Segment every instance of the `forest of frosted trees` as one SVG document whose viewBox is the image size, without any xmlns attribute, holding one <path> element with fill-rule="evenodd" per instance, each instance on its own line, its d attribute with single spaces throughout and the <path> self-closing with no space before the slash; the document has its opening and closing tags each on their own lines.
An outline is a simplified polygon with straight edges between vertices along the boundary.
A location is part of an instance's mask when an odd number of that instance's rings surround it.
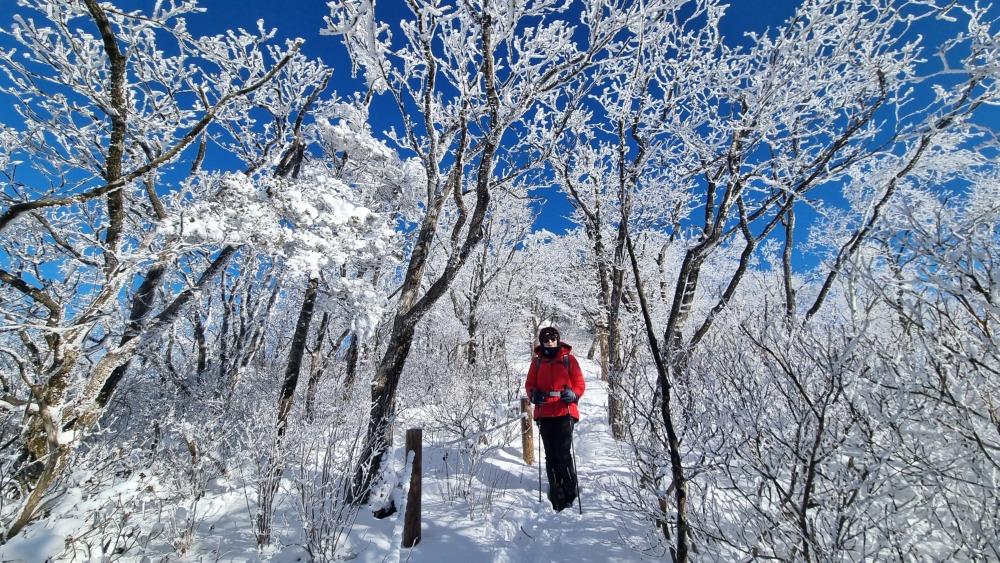
<svg viewBox="0 0 1000 563">
<path fill-rule="evenodd" d="M 1000 174 L 997 169 L 1000 35 L 987 7 L 942 0 L 806 0 L 782 26 L 732 42 L 721 34 L 722 0 L 407 0 L 407 20 L 388 24 L 372 0 L 336 0 L 319 28 L 338 37 L 352 65 L 334 70 L 262 28 L 205 37 L 192 35 L 186 22 L 204 16 L 194 1 L 131 2 L 127 10 L 99 0 L 18 0 L 14 19 L 0 22 L 0 447 L 0 543 L 29 531 L 69 494 L 99 500 L 78 539 L 119 555 L 139 545 L 129 519 L 141 501 L 146 512 L 196 508 L 213 478 L 239 473 L 257 546 L 270 545 L 279 482 L 321 465 L 323 479 L 301 495 L 325 501 L 302 515 L 313 529 L 342 534 L 356 511 L 376 508 L 385 466 L 402 439 L 398 419 L 459 437 L 493 426 L 523 393 L 523 377 L 509 362 L 528 354 L 539 327 L 554 322 L 587 336 L 575 351 L 598 362 L 610 389 L 609 422 L 635 475 L 616 500 L 644 516 L 673 561 L 772 559 L 789 561 L 1000 560 Z M 538 229 L 546 198 L 573 204 L 566 233 Z M 336 558 L 336 542 L 315 547 L 315 560 Z"/>
</svg>

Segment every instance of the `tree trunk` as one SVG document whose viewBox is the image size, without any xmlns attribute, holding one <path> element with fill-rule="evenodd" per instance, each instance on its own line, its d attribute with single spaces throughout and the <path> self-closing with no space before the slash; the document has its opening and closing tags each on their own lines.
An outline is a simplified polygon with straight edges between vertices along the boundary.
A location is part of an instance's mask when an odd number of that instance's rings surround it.
<svg viewBox="0 0 1000 563">
<path fill-rule="evenodd" d="M 330 314 L 328 311 L 323 313 L 315 343 L 315 347 L 312 353 L 312 359 L 307 387 L 305 402 L 305 408 L 307 420 L 311 422 L 313 421 L 315 406 L 315 400 L 320 381 L 322 377 L 325 365 L 322 357 L 323 344 L 328 328 L 330 320 Z"/>
<path fill-rule="evenodd" d="M 688 561 L 690 526 L 687 513 L 687 480 L 684 470 L 679 437 L 672 419 L 672 387 L 667 365 L 664 363 L 642 282 L 641 274 L 631 239 L 627 236 L 626 241 L 635 281 L 635 285 L 656 370 L 659 390 L 661 397 L 660 409 L 663 424 L 666 431 L 673 490 L 675 498 L 677 536 L 675 546 L 671 549 L 673 562 L 684 563 Z M 669 540 L 668 528 L 664 537 Z"/>
<path fill-rule="evenodd" d="M 255 533 L 259 548 L 269 544 L 271 539 L 275 497 L 286 465 L 281 453 L 282 441 L 288 425 L 288 418 L 294 403 L 294 396 L 299 376 L 318 291 L 319 279 L 311 276 L 308 283 L 292 340 L 282 386 L 280 390 L 277 405 L 276 429 L 270 454 L 264 463 L 263 474 L 258 486 L 258 503 L 255 521 Z"/>
<path fill-rule="evenodd" d="M 197 381 L 202 383 L 208 367 L 208 347 L 206 337 L 206 330 L 200 314 L 196 313 L 195 318 L 194 336 L 197 353 Z"/>
<path fill-rule="evenodd" d="M 609 415 L 609 423 L 612 429 L 612 435 L 617 440 L 624 440 L 626 436 L 623 414 L 624 410 L 623 390 L 621 386 L 621 382 L 624 366 L 621 348 L 620 314 L 624 280 L 624 273 L 618 268 L 612 277 L 612 289 L 607 328 L 608 334 L 608 351 Z"/>
<path fill-rule="evenodd" d="M 627 235 L 627 211 L 623 211 L 623 219 L 619 226 L 615 252 L 615 267 L 610 276 L 611 282 L 609 299 L 606 303 L 608 310 L 608 321 L 607 325 L 608 335 L 609 363 L 608 377 L 609 387 L 609 423 L 612 429 L 612 435 L 617 440 L 624 440 L 626 436 L 625 424 L 623 418 L 624 408 L 623 391 L 621 384 L 624 366 L 621 350 L 621 343 L 620 318 L 625 279 L 624 268 L 619 267 L 624 264 L 625 254 L 625 243 Z"/>
<path fill-rule="evenodd" d="M 784 220 L 785 234 L 785 239 L 782 260 L 782 275 L 784 289 L 785 301 L 785 312 L 786 318 L 791 319 L 795 316 L 796 310 L 796 300 L 793 282 L 792 257 L 795 220 L 794 207 L 789 207 Z"/>
<path fill-rule="evenodd" d="M 372 384 L 371 395 L 372 401 L 367 431 L 350 492 L 350 502 L 357 504 L 365 502 L 373 482 L 380 472 L 383 461 L 383 457 L 391 442 L 391 424 L 399 380 L 411 347 L 415 330 L 415 320 L 403 315 L 397 315 L 388 346 L 376 372 Z"/>
<path fill-rule="evenodd" d="M 360 346 L 358 340 L 357 334 L 350 334 L 351 340 L 346 353 L 345 362 L 344 393 L 349 393 L 350 389 L 353 388 L 357 377 L 357 369 L 360 353 Z"/>
<path fill-rule="evenodd" d="M 609 363 L 608 359 L 610 355 L 609 336 L 609 330 L 607 325 L 602 323 L 595 326 L 597 334 L 596 336 L 600 355 L 601 381 L 609 382 Z"/>
<path fill-rule="evenodd" d="M 293 406 L 295 392 L 300 374 L 302 361 L 304 356 L 311 323 L 314 313 L 319 284 L 319 278 L 313 277 L 309 280 L 291 344 L 283 382 L 278 399 L 277 414 L 277 434 L 280 439 L 286 431 L 287 419 Z"/>
<path fill-rule="evenodd" d="M 119 344 L 121 347 L 141 333 L 140 323 L 152 309 L 155 302 L 156 292 L 159 288 L 165 275 L 165 267 L 162 262 L 156 264 L 148 271 L 136 293 L 133 300 L 128 323 Z M 116 368 L 104 383 L 97 400 L 99 405 L 103 408 L 108 404 L 115 389 L 125 375 L 131 362 L 131 357 L 126 362 Z"/>
</svg>

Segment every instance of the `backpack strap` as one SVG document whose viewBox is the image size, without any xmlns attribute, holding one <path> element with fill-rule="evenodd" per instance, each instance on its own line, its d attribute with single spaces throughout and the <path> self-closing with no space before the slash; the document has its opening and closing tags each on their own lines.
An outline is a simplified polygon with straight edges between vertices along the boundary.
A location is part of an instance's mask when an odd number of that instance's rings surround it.
<svg viewBox="0 0 1000 563">
<path fill-rule="evenodd" d="M 570 354 L 568 353 L 563 356 L 563 363 L 566 370 L 568 379 L 572 382 L 572 373 L 570 369 Z M 536 374 L 540 368 L 543 361 L 542 357 L 536 356 Z M 558 363 L 552 360 L 546 360 L 547 362 L 552 363 Z M 576 398 L 578 399 L 573 403 L 578 403 L 580 398 Z"/>
<path fill-rule="evenodd" d="M 568 376 L 571 376 L 570 365 L 570 354 L 566 353 L 563 358 L 563 363 L 566 370 Z M 543 360 L 540 356 L 536 356 L 536 373 L 540 368 Z M 550 363 L 556 363 L 553 361 L 549 360 Z"/>
</svg>

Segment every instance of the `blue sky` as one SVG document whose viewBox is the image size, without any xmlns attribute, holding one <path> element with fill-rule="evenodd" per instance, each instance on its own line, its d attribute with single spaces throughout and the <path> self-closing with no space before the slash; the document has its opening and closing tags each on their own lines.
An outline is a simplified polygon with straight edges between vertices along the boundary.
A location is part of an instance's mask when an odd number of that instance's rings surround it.
<svg viewBox="0 0 1000 563">
<path fill-rule="evenodd" d="M 303 52 L 309 56 L 319 58 L 334 67 L 334 78 L 329 88 L 343 95 L 353 90 L 353 85 L 343 83 L 350 80 L 350 65 L 340 45 L 340 38 L 326 35 L 320 35 L 319 30 L 325 26 L 323 18 L 331 13 L 326 0 L 311 0 L 277 3 L 271 0 L 202 0 L 201 5 L 209 10 L 199 17 L 189 18 L 189 28 L 197 34 L 213 34 L 236 28 L 256 29 L 258 19 L 263 19 L 267 29 L 277 28 L 279 37 L 304 38 Z M 733 0 L 723 23 L 723 34 L 733 41 L 739 41 L 746 31 L 761 31 L 781 24 L 791 16 L 800 2 L 796 0 Z M 544 210 L 535 226 L 559 233 L 574 226 L 567 218 L 572 212 L 572 207 L 563 195 L 545 191 Z M 392 23 L 410 15 L 402 0 L 379 0 L 376 4 L 380 19 Z M 139 0 L 128 0 L 138 4 Z"/>
<path fill-rule="evenodd" d="M 339 46 L 339 38 L 319 35 L 319 31 L 324 25 L 323 18 L 329 14 L 328 0 L 200 0 L 199 4 L 208 11 L 202 14 L 190 17 L 188 21 L 190 29 L 197 34 L 213 34 L 236 28 L 255 29 L 257 20 L 263 19 L 267 28 L 277 28 L 279 37 L 300 37 L 307 40 L 303 51 L 313 57 L 318 57 L 339 69 L 346 62 Z M 796 0 L 733 0 L 723 24 L 725 35 L 735 39 L 748 30 L 758 31 L 781 23 L 789 17 L 800 2 Z M 391 21 L 392 14 L 406 13 L 401 0 L 381 0 L 376 4 L 384 19 Z M 19 11 L 16 0 L 0 0 L 0 26 L 7 27 L 13 14 Z M 129 9 L 147 9 L 154 4 L 154 0 L 112 0 L 114 4 Z"/>
<path fill-rule="evenodd" d="M 304 53 L 311 57 L 321 58 L 335 69 L 334 79 L 329 89 L 345 96 L 356 89 L 356 83 L 350 79 L 350 66 L 338 37 L 320 35 L 319 30 L 324 27 L 324 17 L 329 14 L 328 0 L 286 0 L 282 3 L 271 0 L 200 0 L 200 5 L 206 9 L 205 13 L 188 17 L 189 28 L 197 35 L 213 35 L 237 28 L 256 29 L 258 20 L 263 19 L 268 29 L 276 28 L 279 38 L 305 38 Z M 739 42 L 746 31 L 758 32 L 781 25 L 792 15 L 802 0 L 733 0 L 722 23 L 723 34 L 732 42 Z M 540 226 L 559 232 L 569 225 L 563 217 L 571 211 L 567 202 L 553 198 L 546 206 L 546 216 Z M 408 12 L 403 6 L 403 0 L 379 0 L 376 8 L 384 21 L 392 22 L 406 16 Z M 12 16 L 19 8 L 14 0 L 0 0 L 0 26 L 8 26 Z M 113 0 L 115 4 L 127 9 L 149 9 L 155 0 Z M 14 125 L 10 120 L 10 112 L 0 108 L 0 121 Z M 376 125 L 376 135 L 380 127 Z M 927 31 L 933 34 L 933 28 Z"/>
<path fill-rule="evenodd" d="M 280 2 L 269 0 L 201 0 L 200 5 L 209 11 L 200 17 L 190 19 L 189 24 L 193 31 L 208 34 L 239 27 L 255 29 L 257 19 L 264 19 L 267 28 L 277 28 L 280 36 L 305 38 L 307 42 L 304 51 L 311 56 L 318 57 L 331 64 L 340 61 L 339 38 L 319 35 L 319 30 L 324 26 L 323 17 L 329 15 L 328 0 L 287 0 Z M 726 36 L 735 39 L 747 31 L 759 31 L 780 24 L 793 14 L 800 0 L 733 0 L 722 25 Z M 401 0 L 381 0 L 376 3 L 376 10 L 383 10 L 383 18 L 390 21 L 391 14 L 407 14 Z M 135 0 L 128 1 L 137 5 L 152 3 Z"/>
</svg>

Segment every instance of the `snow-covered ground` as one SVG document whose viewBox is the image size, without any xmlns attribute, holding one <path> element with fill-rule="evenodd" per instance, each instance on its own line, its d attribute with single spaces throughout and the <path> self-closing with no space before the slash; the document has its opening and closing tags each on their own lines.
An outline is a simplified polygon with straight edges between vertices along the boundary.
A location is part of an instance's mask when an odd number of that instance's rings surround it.
<svg viewBox="0 0 1000 563">
<path fill-rule="evenodd" d="M 553 511 L 543 492 L 540 502 L 538 465 L 527 466 L 522 460 L 520 442 L 511 444 L 485 463 L 493 467 L 480 472 L 481 476 L 504 474 L 505 487 L 498 490 L 489 517 L 472 520 L 461 507 L 443 500 L 441 495 L 432 493 L 440 486 L 425 467 L 421 541 L 412 549 L 400 548 L 397 538 L 402 525 L 402 516 L 380 521 L 371 519 L 368 514 L 361 514 L 351 536 L 365 539 L 354 544 L 359 549 L 358 560 L 368 562 L 396 561 L 425 562 L 470 562 L 635 561 L 656 560 L 655 552 L 645 556 L 638 550 L 649 544 L 646 535 L 649 526 L 629 514 L 614 509 L 606 486 L 629 472 L 623 466 L 607 422 L 607 386 L 598 378 L 599 366 L 579 357 L 588 389 L 580 403 L 581 419 L 575 430 L 574 441 L 581 493 L 582 515 L 578 504 L 559 513 Z M 435 458 L 425 448 L 424 459 Z M 527 371 L 526 361 L 522 370 Z"/>
<path fill-rule="evenodd" d="M 467 467 L 451 458 L 451 470 L 443 460 L 445 451 L 455 453 L 456 444 L 434 446 L 425 434 L 423 452 L 422 540 L 412 548 L 401 548 L 404 505 L 394 516 L 376 520 L 368 509 L 360 510 L 348 538 L 346 558 L 364 562 L 433 562 L 632 561 L 655 560 L 662 550 L 650 547 L 649 526 L 630 513 L 615 509 L 607 487 L 628 474 L 607 423 L 607 386 L 598 378 L 599 366 L 579 357 L 588 388 L 580 403 L 581 421 L 576 427 L 574 442 L 581 490 L 582 514 L 578 504 L 556 514 L 539 488 L 538 464 L 528 466 L 522 461 L 519 431 L 507 432 L 513 439 L 504 447 L 490 449 L 470 484 Z M 31 525 L 24 533 L 0 547 L 0 562 L 9 563 L 52 561 L 199 562 L 205 561 L 290 563 L 308 561 L 304 536 L 294 510 L 294 493 L 286 480 L 274 521 L 275 541 L 263 554 L 256 549 L 245 489 L 235 483 L 216 482 L 197 506 L 197 525 L 186 539 L 178 540 L 193 510 L 180 508 L 172 515 L 153 510 L 131 516 L 131 523 L 141 522 L 141 537 L 127 551 L 108 556 L 106 549 L 79 549 L 73 554 L 66 553 L 67 539 L 89 528 L 82 520 L 93 515 L 98 500 L 71 494 L 59 500 L 52 513 L 58 516 Z M 527 373 L 528 357 L 513 366 L 517 373 Z M 100 545 L 102 540 L 83 541 L 77 536 L 73 545 Z M 395 499 L 405 499 L 405 487 L 395 489 Z M 396 459 L 397 473 L 406 474 L 408 470 Z"/>
</svg>

